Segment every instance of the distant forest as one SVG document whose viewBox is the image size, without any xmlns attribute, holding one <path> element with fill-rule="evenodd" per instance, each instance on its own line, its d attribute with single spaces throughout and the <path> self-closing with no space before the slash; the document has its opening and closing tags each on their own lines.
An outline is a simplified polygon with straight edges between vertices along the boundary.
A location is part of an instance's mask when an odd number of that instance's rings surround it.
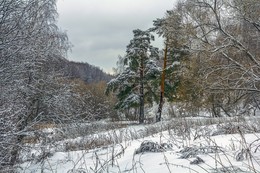
<svg viewBox="0 0 260 173">
<path fill-rule="evenodd" d="M 85 62 L 77 62 L 69 61 L 64 59 L 63 62 L 63 67 L 65 67 L 65 68 L 64 72 L 66 77 L 68 77 L 72 79 L 80 79 L 87 83 L 94 83 L 102 81 L 107 81 L 111 80 L 113 76 L 104 72 L 103 70 L 98 67 L 91 65 Z"/>
</svg>

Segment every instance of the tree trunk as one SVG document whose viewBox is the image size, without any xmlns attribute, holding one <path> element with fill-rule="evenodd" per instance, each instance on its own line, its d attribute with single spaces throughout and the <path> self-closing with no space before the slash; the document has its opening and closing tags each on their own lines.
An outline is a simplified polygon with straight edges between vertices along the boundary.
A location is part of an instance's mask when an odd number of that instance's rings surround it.
<svg viewBox="0 0 260 173">
<path fill-rule="evenodd" d="M 139 92 L 140 96 L 140 108 L 139 112 L 140 110 L 139 115 L 139 124 L 140 124 L 144 123 L 144 80 L 143 82 L 144 78 L 144 60 L 142 56 L 141 59 L 140 74 L 140 94 Z"/>
<path fill-rule="evenodd" d="M 165 72 L 166 68 L 167 56 L 168 47 L 167 46 L 167 41 L 165 44 L 164 59 L 163 69 L 162 73 L 161 82 L 161 86 L 160 99 L 158 109 L 156 116 L 156 122 L 162 121 L 161 120 L 161 115 L 164 101 L 164 97 L 165 83 Z"/>
</svg>

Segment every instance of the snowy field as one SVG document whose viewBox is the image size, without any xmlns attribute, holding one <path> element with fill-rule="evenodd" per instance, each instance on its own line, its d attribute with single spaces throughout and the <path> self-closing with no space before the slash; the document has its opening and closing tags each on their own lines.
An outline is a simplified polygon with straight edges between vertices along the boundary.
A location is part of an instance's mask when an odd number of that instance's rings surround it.
<svg viewBox="0 0 260 173">
<path fill-rule="evenodd" d="M 19 172 L 30 173 L 100 173 L 104 172 L 109 173 L 168 173 L 173 173 L 177 172 L 184 173 L 194 173 L 212 172 L 210 173 L 226 172 L 253 173 L 260 172 L 260 122 L 258 118 L 214 120 L 205 118 L 203 119 L 189 119 L 173 120 L 166 122 L 149 125 L 131 125 L 111 130 L 101 131 L 97 133 L 58 141 L 54 142 L 50 145 L 43 146 L 41 142 L 30 146 L 28 150 L 24 154 L 24 163 L 20 165 Z M 52 128 L 44 130 L 53 135 L 57 132 Z M 94 141 L 100 141 L 102 144 L 92 146 L 88 143 L 98 144 Z M 88 148 L 84 149 L 80 143 L 87 144 Z"/>
</svg>

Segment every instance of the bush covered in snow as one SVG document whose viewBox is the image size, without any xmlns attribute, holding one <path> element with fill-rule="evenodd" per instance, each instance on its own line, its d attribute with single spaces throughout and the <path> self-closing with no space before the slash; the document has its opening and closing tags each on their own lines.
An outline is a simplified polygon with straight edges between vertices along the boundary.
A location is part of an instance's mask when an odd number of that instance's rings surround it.
<svg viewBox="0 0 260 173">
<path fill-rule="evenodd" d="M 159 144 L 157 142 L 149 141 L 144 141 L 140 144 L 142 145 L 137 149 L 136 148 L 135 154 L 138 154 L 148 152 L 163 152 L 171 149 L 172 148 L 172 144 L 165 143 Z"/>
</svg>

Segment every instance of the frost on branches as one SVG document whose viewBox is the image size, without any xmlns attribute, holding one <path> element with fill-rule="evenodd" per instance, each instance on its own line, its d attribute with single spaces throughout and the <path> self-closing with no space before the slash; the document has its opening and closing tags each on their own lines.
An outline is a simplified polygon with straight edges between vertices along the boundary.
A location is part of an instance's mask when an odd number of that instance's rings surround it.
<svg viewBox="0 0 260 173">
<path fill-rule="evenodd" d="M 157 66 L 154 60 L 158 58 L 159 54 L 158 49 L 152 46 L 151 42 L 155 38 L 147 31 L 143 31 L 138 29 L 133 31 L 134 37 L 130 42 L 127 47 L 126 54 L 124 58 L 123 64 L 125 68 L 121 73 L 117 75 L 117 77 L 109 82 L 107 86 L 107 93 L 111 92 L 115 92 L 117 96 L 118 100 L 116 107 L 118 109 L 124 109 L 134 107 L 139 107 L 139 123 L 144 123 L 144 103 L 148 97 L 144 97 L 152 94 L 154 91 L 151 90 L 152 87 L 148 87 L 156 77 L 159 73 L 160 70 Z"/>
</svg>

